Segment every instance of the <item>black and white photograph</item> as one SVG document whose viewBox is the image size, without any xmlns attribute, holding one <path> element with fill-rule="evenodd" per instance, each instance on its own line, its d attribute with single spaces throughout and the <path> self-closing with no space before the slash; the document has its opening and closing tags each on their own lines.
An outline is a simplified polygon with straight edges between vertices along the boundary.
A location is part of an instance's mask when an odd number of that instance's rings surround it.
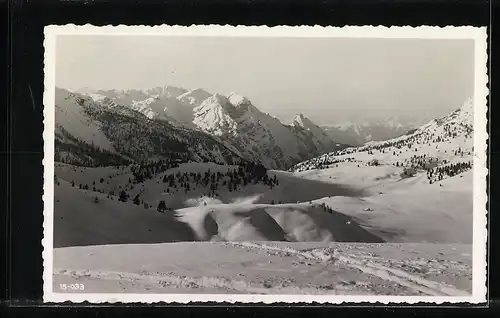
<svg viewBox="0 0 500 318">
<path fill-rule="evenodd" d="M 44 163 L 44 299 L 48 301 L 103 302 L 187 302 L 192 301 L 271 302 L 482 302 L 486 296 L 486 90 L 486 28 L 380 27 L 232 27 L 228 26 L 154 27 L 101 27 L 68 25 L 45 28 Z"/>
</svg>

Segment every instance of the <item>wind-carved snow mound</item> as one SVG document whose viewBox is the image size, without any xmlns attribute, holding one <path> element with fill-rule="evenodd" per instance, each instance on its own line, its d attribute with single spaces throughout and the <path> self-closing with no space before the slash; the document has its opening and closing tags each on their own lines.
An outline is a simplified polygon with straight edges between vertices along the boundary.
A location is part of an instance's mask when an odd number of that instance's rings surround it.
<svg viewBox="0 0 500 318">
<path fill-rule="evenodd" d="M 160 213 L 153 207 L 146 209 L 131 202 L 119 202 L 117 198 L 110 200 L 104 194 L 83 190 L 74 187 L 63 181 L 57 188 L 55 199 L 54 234 L 54 247 L 114 244 L 172 242 L 174 241 L 207 241 L 211 240 L 226 241 L 328 241 L 351 242 L 382 242 L 383 240 L 365 230 L 350 217 L 334 211 L 326 211 L 321 205 L 307 204 L 290 204 L 274 205 L 245 203 L 241 199 L 239 203 L 221 204 L 214 199 L 203 198 L 199 201 L 191 200 L 192 207 Z"/>
<path fill-rule="evenodd" d="M 204 196 L 196 198 L 190 198 L 185 201 L 185 205 L 195 207 L 206 205 L 215 205 L 224 203 L 220 200 L 216 198 Z"/>
</svg>

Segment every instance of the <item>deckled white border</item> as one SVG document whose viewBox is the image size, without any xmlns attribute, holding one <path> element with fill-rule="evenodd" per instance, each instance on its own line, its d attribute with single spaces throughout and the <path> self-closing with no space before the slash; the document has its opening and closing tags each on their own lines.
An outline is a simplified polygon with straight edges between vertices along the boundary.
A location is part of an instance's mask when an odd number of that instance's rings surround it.
<svg viewBox="0 0 500 318">
<path fill-rule="evenodd" d="M 98 27 L 90 25 L 77 26 L 71 24 L 63 26 L 46 26 L 44 32 L 45 61 L 44 122 L 44 157 L 43 161 L 44 171 L 44 228 L 43 249 L 44 271 L 43 276 L 44 302 L 61 302 L 65 301 L 99 303 L 154 303 L 158 302 L 175 303 L 203 302 L 252 303 L 329 303 L 333 304 L 348 303 L 396 303 L 400 304 L 431 303 L 486 303 L 486 260 L 487 224 L 486 209 L 487 197 L 486 186 L 488 169 L 486 164 L 487 130 L 486 103 L 488 94 L 487 83 L 487 37 L 486 28 L 466 27 L 433 27 L 429 26 L 413 27 L 399 27 L 365 26 L 360 27 L 282 26 L 275 27 L 259 26 L 221 26 L 217 25 L 199 26 L 127 26 L 123 25 Z M 53 223 L 54 151 L 54 128 L 55 60 L 55 44 L 57 35 L 146 35 L 169 36 L 266 37 L 332 37 L 355 38 L 414 38 L 437 39 L 472 39 L 475 43 L 474 129 L 474 164 L 473 169 L 474 181 L 473 254 L 473 296 L 460 297 L 378 296 L 301 295 L 192 294 L 126 294 L 52 293 L 53 257 Z"/>
</svg>

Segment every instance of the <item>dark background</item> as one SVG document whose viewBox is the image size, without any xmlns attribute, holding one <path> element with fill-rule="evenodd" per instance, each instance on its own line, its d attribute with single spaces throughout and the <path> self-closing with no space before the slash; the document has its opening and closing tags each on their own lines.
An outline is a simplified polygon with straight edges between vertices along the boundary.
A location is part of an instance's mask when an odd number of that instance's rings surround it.
<svg viewBox="0 0 500 318">
<path fill-rule="evenodd" d="M 49 316 L 72 313 L 96 316 L 111 314 L 136 316 L 144 314 L 144 306 L 131 308 L 129 304 L 118 308 L 102 307 L 96 308 L 86 304 L 72 305 L 42 305 L 42 239 L 43 205 L 41 198 L 43 183 L 43 78 L 43 26 L 52 24 L 139 25 L 177 24 L 181 25 L 204 24 L 259 25 L 331 25 L 335 26 L 354 25 L 414 26 L 425 25 L 443 26 L 450 25 L 488 26 L 489 41 L 498 34 L 490 27 L 497 11 L 498 1 L 468 0 L 454 1 L 429 0 L 425 1 L 409 0 L 320 1 L 316 0 L 289 1 L 267 0 L 244 0 L 125 1 L 108 1 L 0 0 L 0 20 L 6 36 L 0 49 L 1 78 L 6 80 L 5 93 L 0 94 L 2 109 L 2 166 L 0 179 L 5 186 L 5 204 L 1 209 L 3 225 L 0 235 L 5 270 L 1 271 L 1 315 L 18 315 Z M 197 314 L 242 314 L 254 316 L 260 314 L 289 316 L 295 314 L 310 316 L 344 315 L 361 316 L 366 309 L 347 309 L 323 306 L 312 309 L 287 307 L 258 307 L 254 305 L 234 307 L 222 304 L 213 304 L 208 307 L 188 308 L 176 307 L 151 309 L 149 313 L 175 316 Z M 499 265 L 490 253 L 489 294 L 491 305 L 498 308 L 498 285 L 492 283 L 498 276 Z M 427 317 L 445 314 L 488 314 L 488 309 L 484 308 L 462 308 L 446 311 L 428 308 L 417 312 Z M 414 308 L 370 308 L 374 305 L 367 305 L 372 314 L 393 315 L 418 315 Z M 497 131 L 490 131 L 491 151 L 490 161 L 498 156 Z M 490 165 L 491 184 L 490 193 L 499 193 L 493 181 L 498 169 Z M 490 64 L 490 89 L 497 85 Z M 490 230 L 492 246 L 499 234 Z M 490 214 L 490 226 L 500 218 Z M 490 94 L 490 107 L 495 95 Z M 495 115 L 489 107 L 491 119 Z M 490 197 L 492 212 L 494 203 Z"/>
</svg>

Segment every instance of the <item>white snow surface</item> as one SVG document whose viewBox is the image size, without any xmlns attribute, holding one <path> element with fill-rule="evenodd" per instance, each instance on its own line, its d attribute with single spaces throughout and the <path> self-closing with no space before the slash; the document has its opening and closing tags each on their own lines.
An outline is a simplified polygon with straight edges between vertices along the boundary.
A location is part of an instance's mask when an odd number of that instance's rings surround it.
<svg viewBox="0 0 500 318">
<path fill-rule="evenodd" d="M 471 245 L 397 244 L 309 243 L 216 242 L 206 243 L 180 243 L 98 246 L 62 248 L 54 249 L 54 290 L 62 283 L 68 284 L 77 283 L 85 285 L 84 293 L 169 293 L 250 294 L 371 295 L 426 296 L 471 296 Z"/>
</svg>

